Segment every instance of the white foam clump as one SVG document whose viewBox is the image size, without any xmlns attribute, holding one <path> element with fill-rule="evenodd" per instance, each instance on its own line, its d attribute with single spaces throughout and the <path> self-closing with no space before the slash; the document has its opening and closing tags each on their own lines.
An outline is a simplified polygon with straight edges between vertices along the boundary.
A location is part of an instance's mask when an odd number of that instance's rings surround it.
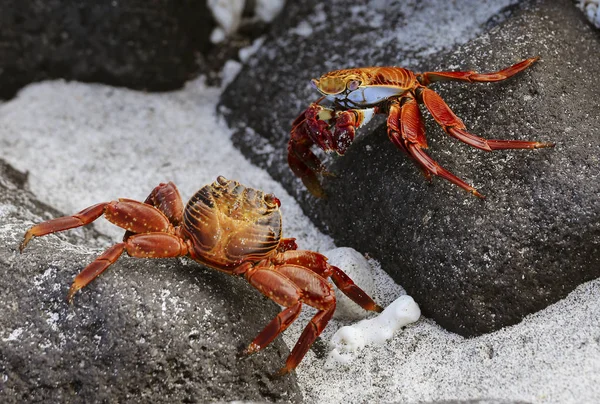
<svg viewBox="0 0 600 404">
<path fill-rule="evenodd" d="M 255 11 L 255 15 L 262 21 L 269 23 L 273 21 L 281 11 L 285 4 L 285 0 L 256 0 Z"/>
<path fill-rule="evenodd" d="M 251 45 L 240 49 L 238 53 L 241 63 L 235 60 L 228 60 L 223 67 L 222 74 L 221 89 L 226 88 L 238 75 L 242 68 L 242 63 L 246 63 L 249 58 L 261 47 L 266 37 L 260 37 L 254 41 Z M 216 31 L 213 31 L 213 35 Z"/>
<path fill-rule="evenodd" d="M 578 0 L 577 3 L 578 7 L 583 11 L 588 19 L 598 28 L 600 28 L 600 0 Z"/>
<path fill-rule="evenodd" d="M 419 307 L 411 297 L 407 295 L 403 295 L 390 304 L 381 314 L 374 318 L 362 320 L 354 325 L 342 327 L 334 334 L 330 342 L 334 348 L 330 352 L 327 360 L 325 364 L 326 368 L 334 368 L 338 363 L 345 364 L 350 363 L 354 358 L 356 352 L 368 345 L 381 345 L 393 337 L 394 333 L 401 328 L 418 320 L 421 313 Z"/>
<path fill-rule="evenodd" d="M 207 4 L 211 11 L 219 27 L 215 30 L 211 36 L 212 41 L 225 39 L 224 37 L 233 33 L 238 29 L 244 8 L 245 0 L 208 0 Z"/>
<path fill-rule="evenodd" d="M 249 46 L 240 49 L 238 53 L 240 59 L 242 63 L 246 63 L 249 58 L 261 47 L 265 40 L 264 36 L 257 39 Z"/>
<path fill-rule="evenodd" d="M 216 44 L 225 40 L 225 38 L 236 32 L 241 24 L 246 1 L 244 0 L 208 0 L 207 4 L 213 15 L 218 25 L 213 31 L 210 38 L 212 42 Z M 286 0 L 257 0 L 255 4 L 254 13 L 255 17 L 259 20 L 268 23 L 272 22 L 283 8 Z"/>
<path fill-rule="evenodd" d="M 234 60 L 228 60 L 223 67 L 222 71 L 222 75 L 221 88 L 226 88 L 238 75 L 242 68 L 242 64 Z"/>
<path fill-rule="evenodd" d="M 290 30 L 290 32 L 303 37 L 308 37 L 313 34 L 313 28 L 308 21 L 301 21 L 298 25 Z"/>
</svg>

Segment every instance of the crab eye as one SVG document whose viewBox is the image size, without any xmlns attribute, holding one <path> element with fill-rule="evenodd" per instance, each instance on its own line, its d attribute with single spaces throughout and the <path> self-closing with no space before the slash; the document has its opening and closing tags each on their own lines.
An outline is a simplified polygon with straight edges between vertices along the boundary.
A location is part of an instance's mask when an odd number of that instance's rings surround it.
<svg viewBox="0 0 600 404">
<path fill-rule="evenodd" d="M 312 79 L 310 83 L 311 85 L 314 89 L 318 89 L 318 85 L 319 83 L 317 79 Z"/>
<path fill-rule="evenodd" d="M 348 82 L 347 87 L 350 91 L 354 91 L 358 89 L 358 88 L 361 84 L 361 82 L 357 80 L 352 80 Z"/>
<path fill-rule="evenodd" d="M 281 204 L 279 199 L 272 194 L 266 194 L 264 197 L 265 202 L 270 205 L 280 207 Z"/>
<path fill-rule="evenodd" d="M 229 181 L 226 178 L 222 176 L 218 176 L 217 178 L 217 182 L 221 185 L 224 186 L 225 184 L 226 186 Z"/>
</svg>

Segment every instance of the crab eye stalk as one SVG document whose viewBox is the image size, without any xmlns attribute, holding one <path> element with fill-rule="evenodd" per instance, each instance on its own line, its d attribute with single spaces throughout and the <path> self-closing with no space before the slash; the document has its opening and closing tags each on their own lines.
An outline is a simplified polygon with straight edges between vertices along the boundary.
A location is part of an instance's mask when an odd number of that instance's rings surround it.
<svg viewBox="0 0 600 404">
<path fill-rule="evenodd" d="M 279 199 L 272 194 L 266 194 L 265 196 L 264 194 L 264 199 L 267 204 L 273 207 L 275 206 L 280 207 L 281 205 L 281 203 Z"/>
<path fill-rule="evenodd" d="M 217 178 L 217 183 L 222 186 L 224 186 L 228 184 L 230 182 L 223 176 L 219 175 Z"/>
<path fill-rule="evenodd" d="M 354 91 L 358 89 L 361 84 L 362 83 L 358 80 L 352 80 L 347 83 L 347 89 L 351 91 Z"/>
</svg>

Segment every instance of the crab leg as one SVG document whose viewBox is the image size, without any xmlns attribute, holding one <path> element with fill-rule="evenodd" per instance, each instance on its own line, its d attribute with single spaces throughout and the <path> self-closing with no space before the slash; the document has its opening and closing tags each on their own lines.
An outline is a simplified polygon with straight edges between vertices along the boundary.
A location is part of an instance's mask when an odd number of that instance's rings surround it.
<svg viewBox="0 0 600 404">
<path fill-rule="evenodd" d="M 179 226 L 183 221 L 183 203 L 178 190 L 174 183 L 169 182 L 167 183 L 161 183 L 153 189 L 144 202 L 144 203 L 152 206 L 164 213 L 173 226 Z M 135 233 L 127 230 L 122 240 L 126 240 Z"/>
<path fill-rule="evenodd" d="M 295 175 L 301 179 L 303 183 L 310 193 L 319 198 L 325 197 L 325 193 L 316 174 L 319 172 L 324 172 L 325 168 L 315 155 L 310 151 L 310 146 L 297 142 L 292 137 L 288 144 L 288 164 Z"/>
<path fill-rule="evenodd" d="M 418 106 L 415 111 L 413 105 L 414 101 L 412 98 L 402 97 L 402 107 L 398 101 L 394 100 L 390 104 L 387 120 L 387 128 L 388 136 L 394 145 L 404 152 L 412 159 L 416 162 L 418 167 L 428 181 L 431 181 L 431 171 L 416 159 L 413 153 L 409 151 L 408 145 L 412 143 L 423 149 L 429 148 L 426 141 L 424 126 Z"/>
<path fill-rule="evenodd" d="M 484 198 L 476 189 L 442 167 L 429 156 L 423 149 L 427 147 L 424 136 L 424 126 L 418 105 L 412 95 L 403 96 L 402 105 L 397 101 L 390 102 L 390 109 L 388 119 L 388 135 L 392 142 L 398 147 L 406 151 L 418 164 L 422 169 L 428 178 L 433 174 L 441 177 L 479 197 Z"/>
<path fill-rule="evenodd" d="M 305 303 L 319 310 L 307 326 L 287 359 L 285 367 L 279 373 L 287 373 L 295 369 L 327 324 L 335 310 L 335 298 L 333 289 L 326 279 L 307 268 L 297 265 L 284 264 L 275 266 L 274 268 L 258 266 L 247 270 L 245 276 L 249 283 L 275 302 L 289 308 L 282 312 L 263 329 L 245 351 L 249 353 L 255 352 L 263 348 L 289 326 L 297 317 L 301 308 L 301 304 Z"/>
<path fill-rule="evenodd" d="M 67 296 L 67 299 L 71 304 L 75 293 L 86 286 L 94 279 L 102 273 L 120 257 L 125 250 L 129 256 L 139 258 L 166 258 L 187 255 L 188 251 L 184 242 L 178 237 L 174 235 L 165 233 L 147 233 L 145 234 L 133 235 L 124 242 L 119 243 L 111 247 L 95 260 L 83 269 L 74 279 Z"/>
<path fill-rule="evenodd" d="M 372 298 L 367 293 L 354 283 L 350 277 L 343 271 L 339 268 L 334 266 L 330 266 L 333 271 L 331 278 L 334 283 L 346 296 L 366 310 L 380 313 L 384 310 L 380 305 L 376 304 Z"/>
<path fill-rule="evenodd" d="M 273 300 L 274 302 L 287 308 L 278 314 L 258 335 L 250 344 L 246 349 L 245 353 L 253 353 L 263 349 L 270 343 L 294 321 L 298 316 L 302 306 L 301 300 L 303 292 L 298 285 L 284 275 L 266 267 L 249 267 L 245 272 L 245 276 L 249 283 L 267 297 Z"/>
<path fill-rule="evenodd" d="M 280 370 L 280 374 L 285 374 L 295 369 L 316 339 L 322 332 L 331 318 L 335 310 L 336 302 L 333 288 L 325 279 L 309 269 L 302 266 L 294 265 L 282 265 L 275 268 L 277 272 L 283 274 L 302 290 L 302 301 L 307 304 L 319 310 L 307 325 L 286 361 L 285 367 Z"/>
<path fill-rule="evenodd" d="M 328 174 L 325 167 L 319 159 L 310 149 L 315 143 L 324 150 L 328 150 L 328 146 L 325 142 L 324 138 L 330 137 L 326 122 L 318 119 L 318 112 L 322 107 L 315 103 L 313 103 L 294 120 L 290 135 L 291 135 L 288 145 L 288 164 L 296 176 L 300 178 L 307 189 L 316 197 L 325 197 L 325 193 L 316 174 Z"/>
<path fill-rule="evenodd" d="M 121 256 L 126 247 L 126 242 L 121 242 L 111 247 L 91 263 L 86 266 L 75 278 L 67 294 L 67 301 L 72 304 L 75 293 L 89 284 L 94 279 L 107 269 L 111 265 Z"/>
<path fill-rule="evenodd" d="M 288 251 L 278 256 L 273 262 L 280 265 L 287 264 L 298 265 L 309 269 L 324 278 L 330 278 L 341 291 L 353 301 L 366 310 L 371 311 L 380 312 L 384 309 L 377 304 L 367 293 L 354 283 L 350 277 L 339 268 L 327 263 L 327 258 L 321 254 L 312 251 L 304 250 L 299 250 L 295 251 Z"/>
<path fill-rule="evenodd" d="M 316 315 L 312 318 L 310 322 L 303 331 L 298 341 L 287 358 L 285 366 L 278 372 L 281 374 L 286 374 L 295 369 L 306 354 L 316 339 L 322 332 L 334 314 L 335 308 L 335 299 L 330 306 L 322 310 L 319 310 Z"/>
<path fill-rule="evenodd" d="M 144 233 L 125 238 L 125 242 L 117 244 L 106 251 L 77 275 L 68 293 L 68 300 L 71 302 L 75 293 L 88 284 L 117 260 L 125 249 L 131 257 L 173 257 L 187 254 L 187 248 L 181 239 L 166 232 L 173 232 L 173 228 L 165 214 L 156 208 L 147 204 L 127 199 L 120 199 L 116 201 L 97 204 L 85 209 L 74 215 L 54 219 L 34 225 L 26 233 L 20 247 L 21 252 L 32 238 L 54 233 L 86 225 L 94 221 L 104 214 L 107 220 L 118 226 L 127 230 L 131 234 Z"/>
<path fill-rule="evenodd" d="M 490 73 L 478 73 L 474 71 L 456 72 L 426 72 L 416 76 L 422 85 L 426 86 L 433 82 L 444 81 L 455 81 L 478 82 L 493 82 L 505 80 L 527 68 L 538 60 L 539 60 L 539 56 L 533 58 L 529 58 L 509 67 L 499 71 Z"/>
<path fill-rule="evenodd" d="M 160 211 L 156 208 L 137 201 L 126 199 L 120 199 L 115 201 L 97 204 L 83 210 L 75 215 L 58 218 L 43 222 L 33 226 L 26 233 L 20 247 L 21 252 L 32 238 L 54 233 L 86 225 L 94 221 L 104 214 L 105 218 L 112 223 L 133 233 L 162 232 L 172 231 L 172 227 L 169 222 L 168 218 Z"/>
<path fill-rule="evenodd" d="M 99 203 L 83 210 L 74 215 L 52 219 L 33 226 L 27 231 L 19 247 L 21 254 L 26 246 L 33 237 L 38 237 L 73 228 L 84 226 L 94 221 L 102 215 L 107 204 L 105 203 Z"/>
<path fill-rule="evenodd" d="M 282 238 L 277 249 L 278 252 L 283 252 L 297 249 L 296 239 L 294 238 Z"/>
<path fill-rule="evenodd" d="M 466 131 L 466 127 L 461 119 L 457 117 L 439 95 L 434 91 L 425 87 L 420 87 L 416 93 L 430 112 L 438 124 L 451 136 L 465 143 L 482 150 L 489 151 L 503 149 L 536 149 L 540 148 L 553 147 L 555 143 L 547 142 L 523 141 L 519 140 L 487 140 L 478 136 L 471 134 Z"/>
<path fill-rule="evenodd" d="M 277 336 L 288 328 L 297 318 L 301 311 L 302 303 L 300 302 L 280 312 L 259 334 L 249 345 L 244 352 L 246 354 L 251 354 L 260 351 L 271 343 Z"/>
<path fill-rule="evenodd" d="M 409 151 L 414 158 L 428 170 L 433 174 L 441 177 L 462 188 L 476 196 L 485 200 L 485 196 L 478 192 L 477 189 L 471 186 L 458 177 L 443 168 L 420 148 L 414 145 L 409 145 Z"/>
<path fill-rule="evenodd" d="M 167 183 L 161 183 L 153 189 L 153 190 L 146 199 L 144 203 L 148 204 L 155 207 L 165 214 L 165 215 L 175 227 L 183 222 L 183 212 L 184 208 L 182 200 L 178 190 L 175 184 L 171 182 Z"/>
<path fill-rule="evenodd" d="M 287 264 L 301 266 L 306 268 L 314 272 L 318 275 L 324 278 L 329 278 L 332 274 L 331 266 L 327 262 L 327 258 L 323 255 L 312 251 L 304 250 L 292 250 L 279 254 L 271 260 L 276 265 L 283 265 Z"/>
</svg>

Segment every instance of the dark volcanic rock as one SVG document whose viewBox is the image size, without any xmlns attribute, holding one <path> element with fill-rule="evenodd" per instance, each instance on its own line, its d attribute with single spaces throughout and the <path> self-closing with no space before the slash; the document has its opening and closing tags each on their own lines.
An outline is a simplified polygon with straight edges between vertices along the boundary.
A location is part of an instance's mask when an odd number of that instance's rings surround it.
<svg viewBox="0 0 600 404">
<path fill-rule="evenodd" d="M 513 138 L 557 142 L 555 150 L 481 152 L 444 135 L 441 129 L 426 115 L 430 154 L 443 166 L 474 185 L 489 198 L 484 202 L 437 177 L 431 187 L 407 158 L 389 142 L 383 125 L 366 128 L 345 156 L 327 164 L 337 177 L 325 180 L 328 200 L 315 200 L 303 190 L 300 182 L 291 175 L 285 161 L 285 146 L 290 119 L 315 98 L 296 82 L 347 63 L 346 67 L 363 64 L 381 65 L 393 63 L 387 54 L 388 48 L 370 52 L 371 60 L 351 58 L 346 48 L 331 48 L 323 58 L 334 63 L 294 74 L 290 73 L 299 62 L 303 67 L 315 60 L 313 49 L 318 40 L 293 42 L 290 34 L 286 50 L 282 50 L 277 39 L 268 44 L 222 98 L 231 124 L 242 128 L 238 135 L 242 150 L 265 167 L 302 201 L 304 210 L 341 245 L 349 245 L 380 260 L 383 268 L 415 298 L 425 315 L 430 316 L 447 329 L 470 337 L 519 322 L 526 315 L 541 309 L 563 297 L 581 283 L 600 276 L 600 184 L 597 180 L 600 173 L 600 69 L 600 37 L 569 0 L 546 1 L 526 5 L 503 23 L 449 54 L 435 54 L 419 70 L 498 70 L 529 56 L 541 55 L 542 61 L 510 81 L 490 84 L 454 83 L 434 86 L 472 132 L 487 138 Z M 270 91 L 270 82 L 256 80 L 261 74 L 291 79 Z M 234 95 L 244 91 L 254 94 L 251 104 Z M 272 157 L 263 154 L 270 142 L 276 151 Z"/>
<path fill-rule="evenodd" d="M 9 98 L 20 88 L 29 82 L 52 78 L 63 78 L 82 81 L 91 81 L 146 90 L 167 90 L 181 87 L 183 83 L 199 71 L 198 54 L 207 50 L 209 45 L 209 36 L 214 23 L 205 1 L 185 0 L 176 2 L 164 0 L 150 2 L 137 0 L 91 2 L 78 0 L 23 1 L 15 0 L 4 0 L 0 17 L 0 98 Z"/>
<path fill-rule="evenodd" d="M 280 179 L 291 190 L 298 185 L 286 164 L 286 147 L 291 123 L 298 114 L 319 96 L 309 84 L 310 79 L 331 70 L 352 66 L 399 65 L 416 70 L 432 67 L 431 55 L 472 39 L 468 36 L 498 23 L 520 6 L 515 5 L 502 9 L 500 6 L 519 2 L 508 0 L 498 2 L 498 14 L 477 13 L 478 0 L 467 0 L 460 2 L 441 2 L 437 0 L 409 0 L 385 2 L 373 1 L 350 5 L 344 0 L 321 2 L 310 0 L 287 2 L 281 17 L 276 21 L 268 39 L 224 93 L 221 100 L 222 110 L 230 125 L 238 129 L 233 138 L 234 143 L 257 164 L 267 168 L 272 175 Z M 302 193 L 294 192 L 300 198 L 307 197 Z M 447 24 L 439 24 L 440 18 Z"/>
<path fill-rule="evenodd" d="M 57 212 L 43 205 L 23 188 L 25 177 L 0 161 L 0 281 L 2 316 L 0 320 L 0 400 L 4 403 L 39 402 L 199 402 L 240 400 L 297 402 L 301 399 L 294 375 L 278 378 L 271 377 L 284 363 L 288 350 L 280 339 L 261 353 L 248 357 L 239 354 L 243 348 L 278 311 L 277 306 L 267 301 L 244 281 L 202 267 L 187 260 L 143 260 L 123 258 L 76 296 L 74 305 L 66 304 L 65 296 L 74 275 L 99 254 L 88 246 L 107 243 L 96 232 L 76 230 L 33 240 L 21 256 L 18 252 L 18 245 L 24 232 L 34 221 L 57 216 Z"/>
</svg>

